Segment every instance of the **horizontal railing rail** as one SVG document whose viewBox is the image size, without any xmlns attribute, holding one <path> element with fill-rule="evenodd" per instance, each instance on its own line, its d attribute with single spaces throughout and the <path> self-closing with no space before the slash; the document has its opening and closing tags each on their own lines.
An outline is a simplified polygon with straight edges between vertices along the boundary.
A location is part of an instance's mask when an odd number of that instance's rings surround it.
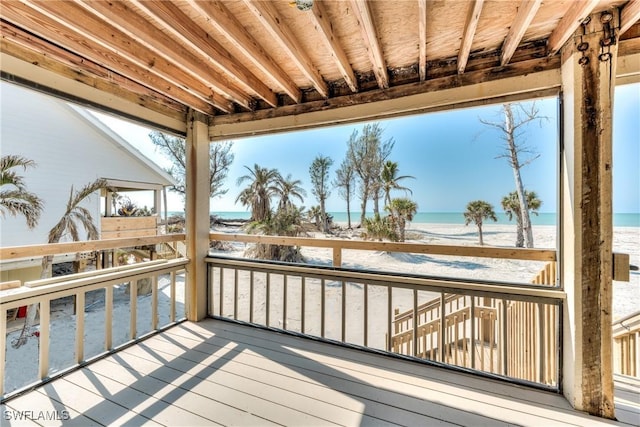
<svg viewBox="0 0 640 427">
<path fill-rule="evenodd" d="M 547 286 L 436 277 L 242 259 L 216 256 L 206 258 L 209 268 L 209 314 L 214 317 L 236 320 L 429 361 L 439 364 L 495 375 L 557 391 L 560 354 L 559 331 L 561 308 L 565 295 L 560 289 Z M 553 312 L 553 317 L 539 317 L 532 329 L 542 326 L 553 334 L 545 340 L 547 347 L 540 348 L 533 345 L 535 340 L 523 339 L 517 346 L 510 342 L 519 339 L 513 318 L 523 318 L 520 313 L 510 313 L 516 302 L 525 302 L 544 313 Z M 512 361 L 529 357 L 528 353 L 534 354 L 533 372 L 526 377 L 517 371 Z M 419 310 L 426 302 L 445 319 L 419 320 Z M 394 330 L 394 317 L 399 307 L 402 312 L 411 311 L 404 330 Z M 469 300 L 464 304 L 455 306 L 455 300 Z"/>
<path fill-rule="evenodd" d="M 175 234 L 129 238 L 119 238 L 99 240 L 93 240 L 47 244 L 28 245 L 7 247 L 0 247 L 0 261 L 39 257 L 51 255 L 57 255 L 73 253 L 98 251 L 102 250 L 143 246 L 156 245 L 173 242 L 180 242 L 186 240 L 186 235 L 182 233 L 173 233 Z"/>
<path fill-rule="evenodd" d="M 439 245 L 416 243 L 368 241 L 360 240 L 316 238 L 257 235 L 247 234 L 210 233 L 210 241 L 223 241 L 280 245 L 328 248 L 333 249 L 333 264 L 336 268 L 342 265 L 342 251 L 347 249 L 356 250 L 380 251 L 468 257 L 495 258 L 536 261 L 556 261 L 556 250 L 546 249 L 512 248 L 469 246 Z"/>
<path fill-rule="evenodd" d="M 138 289 L 149 284 L 150 310 L 148 329 L 152 333 L 184 319 L 184 309 L 178 310 L 178 303 L 185 304 L 184 289 L 177 290 L 177 276 L 183 274 L 188 261 L 185 257 L 168 260 L 159 260 L 84 272 L 57 277 L 28 281 L 19 287 L 9 287 L 0 293 L 0 379 L 0 394 L 4 400 L 18 393 L 26 387 L 31 387 L 48 380 L 51 375 L 50 363 L 51 331 L 56 320 L 52 319 L 51 302 L 69 297 L 73 297 L 75 336 L 73 364 L 65 367 L 56 367 L 58 374 L 96 357 L 100 357 L 113 351 L 118 347 L 134 341 L 147 333 L 140 334 L 138 327 L 140 321 L 147 321 L 138 317 Z M 8 351 L 7 311 L 30 305 L 38 306 L 38 335 L 27 339 L 37 339 L 37 377 L 35 382 L 9 390 L 5 387 L 7 358 L 11 356 Z M 3 248 L 4 253 L 16 258 L 27 256 L 59 254 L 79 250 L 97 250 L 119 248 L 127 245 L 156 244 L 179 239 L 185 235 L 171 235 L 142 239 L 112 239 L 108 241 L 97 241 L 51 245 L 36 245 L 28 247 L 32 252 L 19 248 Z M 87 293 L 104 289 L 104 326 L 103 351 L 93 357 L 85 358 L 85 304 Z M 129 329 L 125 338 L 118 338 L 120 342 L 116 345 L 114 333 L 119 331 L 114 330 L 114 287 L 125 285 L 127 296 Z M 168 307 L 167 323 L 160 325 L 159 304 L 159 276 L 169 276 L 168 295 L 162 300 Z M 34 350 L 33 345 L 30 350 L 25 345 L 17 350 L 25 352 Z M 17 357 L 25 356 L 21 352 Z"/>
</svg>

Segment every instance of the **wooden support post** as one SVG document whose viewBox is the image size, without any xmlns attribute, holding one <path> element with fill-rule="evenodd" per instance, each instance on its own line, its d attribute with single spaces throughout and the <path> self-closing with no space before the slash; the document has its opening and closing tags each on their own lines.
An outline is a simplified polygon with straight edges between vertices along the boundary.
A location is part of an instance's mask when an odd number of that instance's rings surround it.
<svg viewBox="0 0 640 427">
<path fill-rule="evenodd" d="M 187 319 L 191 321 L 200 321 L 206 316 L 207 300 L 207 266 L 205 262 L 209 247 L 209 190 L 209 155 L 208 122 L 207 118 L 204 114 L 194 111 L 190 111 L 187 120 L 186 157 L 186 220 L 187 256 L 191 262 L 187 265 L 186 284 Z"/>
<path fill-rule="evenodd" d="M 561 166 L 561 283 L 567 294 L 563 320 L 563 391 L 570 403 L 576 408 L 601 417 L 614 418 L 612 355 L 612 129 L 613 98 L 616 74 L 618 13 L 613 9 L 611 15 L 595 14 L 585 21 L 562 49 L 563 139 Z"/>
</svg>

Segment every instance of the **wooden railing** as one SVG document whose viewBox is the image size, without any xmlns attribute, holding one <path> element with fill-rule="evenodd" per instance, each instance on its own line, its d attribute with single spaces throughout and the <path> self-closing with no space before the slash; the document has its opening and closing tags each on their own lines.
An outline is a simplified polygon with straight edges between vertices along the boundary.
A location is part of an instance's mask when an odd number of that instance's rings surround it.
<svg viewBox="0 0 640 427">
<path fill-rule="evenodd" d="M 640 378 L 640 311 L 613 323 L 613 345 L 614 373 Z"/>
<path fill-rule="evenodd" d="M 8 397 L 83 363 L 88 360 L 99 357 L 147 334 L 138 329 L 141 320 L 138 315 L 139 301 L 138 289 L 142 281 L 150 282 L 150 313 L 147 329 L 152 333 L 164 327 L 184 319 L 184 309 L 178 309 L 178 304 L 185 301 L 184 295 L 177 294 L 176 276 L 182 274 L 188 261 L 185 257 L 168 260 L 159 260 L 62 276 L 25 282 L 21 287 L 19 281 L 13 281 L 7 286 L 1 286 L 0 305 L 0 391 L 3 400 Z M 37 335 L 27 339 L 39 341 L 37 346 L 26 345 L 14 350 L 18 358 L 30 358 L 38 361 L 36 378 L 11 389 L 4 387 L 9 373 L 20 376 L 21 372 L 6 372 L 6 366 L 13 353 L 8 351 L 7 314 L 19 307 L 29 306 L 33 304 L 38 306 Z M 145 238 L 116 239 L 0 248 L 0 257 L 4 260 L 78 252 L 94 251 L 126 247 L 156 245 L 185 240 L 183 233 Z M 53 371 L 50 365 L 50 348 L 56 342 L 51 340 L 50 332 L 57 321 L 52 318 L 51 303 L 67 297 L 73 297 L 75 336 L 73 362 L 66 366 L 57 366 Z M 85 335 L 85 303 L 88 292 L 104 289 L 104 321 L 103 352 L 85 357 L 85 347 L 87 343 Z M 128 296 L 128 308 L 129 326 L 125 338 L 120 338 L 122 331 L 114 329 L 114 324 L 118 319 L 114 318 L 114 289 L 123 287 Z M 165 275 L 169 278 L 168 315 L 165 324 L 160 324 L 158 278 Z M 32 354 L 33 350 L 37 352 L 36 358 Z"/>
<path fill-rule="evenodd" d="M 504 375 L 524 380 L 555 386 L 556 374 L 557 335 L 556 330 L 558 313 L 553 306 L 524 301 L 506 301 L 449 294 L 443 300 L 436 298 L 419 306 L 416 317 L 419 357 L 432 360 L 443 360 L 447 363 Z M 394 334 L 392 338 L 392 351 L 403 354 L 411 354 L 413 338 L 413 310 L 401 312 L 395 308 L 394 319 Z M 540 285 L 555 286 L 556 262 L 547 264 L 531 282 Z M 444 313 L 444 328 L 448 342 L 455 343 L 444 350 L 444 354 L 439 353 L 437 336 L 440 332 L 440 322 Z M 500 348 L 500 334 L 507 334 L 502 338 L 506 348 Z M 470 340 L 470 336 L 480 337 L 476 340 Z"/>
<path fill-rule="evenodd" d="M 233 319 L 349 344 L 361 346 L 493 374 L 557 389 L 560 351 L 559 340 L 559 318 L 564 292 L 541 282 L 555 282 L 555 251 L 543 250 L 427 245 L 330 239 L 295 238 L 211 233 L 211 239 L 270 244 L 308 246 L 333 249 L 333 268 L 209 256 L 210 273 L 209 306 L 211 316 Z M 546 260 L 551 264 L 541 272 L 535 285 L 456 279 L 335 268 L 341 264 L 342 249 L 408 252 L 475 257 L 491 257 L 539 261 Z M 543 326 L 545 333 L 544 347 L 536 347 L 540 342 L 539 336 L 518 335 L 514 332 L 525 323 L 532 329 Z M 533 307 L 553 316 L 540 317 L 529 310 Z M 525 361 L 532 353 L 536 362 L 533 371 Z"/>
</svg>

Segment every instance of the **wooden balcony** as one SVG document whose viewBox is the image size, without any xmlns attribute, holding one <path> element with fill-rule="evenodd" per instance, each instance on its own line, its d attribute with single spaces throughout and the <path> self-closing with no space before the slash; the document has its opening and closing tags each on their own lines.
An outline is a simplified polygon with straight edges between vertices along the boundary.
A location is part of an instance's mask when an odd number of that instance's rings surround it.
<svg viewBox="0 0 640 427">
<path fill-rule="evenodd" d="M 198 323 L 184 322 L 146 340 L 7 402 L 2 408 L 3 414 L 12 418 L 7 425 L 24 424 L 14 419 L 31 411 L 68 418 L 62 424 L 99 425 L 147 424 L 156 425 L 402 425 L 618 425 L 622 424 L 586 415 L 573 409 L 561 395 L 474 376 L 376 354 L 219 320 L 208 319 Z M 617 410 L 619 420 L 633 414 Z M 54 426 L 61 421 L 43 422 Z"/>
</svg>

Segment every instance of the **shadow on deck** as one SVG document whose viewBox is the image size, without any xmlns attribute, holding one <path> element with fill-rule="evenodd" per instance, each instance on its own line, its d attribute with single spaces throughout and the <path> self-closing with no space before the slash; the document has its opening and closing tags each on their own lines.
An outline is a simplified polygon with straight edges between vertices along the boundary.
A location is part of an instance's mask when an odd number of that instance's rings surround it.
<svg viewBox="0 0 640 427">
<path fill-rule="evenodd" d="M 555 394 L 379 355 L 218 320 L 208 319 L 199 323 L 186 322 L 7 402 L 2 408 L 3 425 L 37 425 L 24 418 L 36 419 L 37 424 L 114 425 L 132 424 L 175 425 L 410 425 L 614 425 L 620 423 L 588 416 L 572 409 L 562 396 Z M 638 422 L 637 397 L 632 385 L 625 388 L 625 409 L 618 410 L 618 417 L 629 423 Z"/>
</svg>

